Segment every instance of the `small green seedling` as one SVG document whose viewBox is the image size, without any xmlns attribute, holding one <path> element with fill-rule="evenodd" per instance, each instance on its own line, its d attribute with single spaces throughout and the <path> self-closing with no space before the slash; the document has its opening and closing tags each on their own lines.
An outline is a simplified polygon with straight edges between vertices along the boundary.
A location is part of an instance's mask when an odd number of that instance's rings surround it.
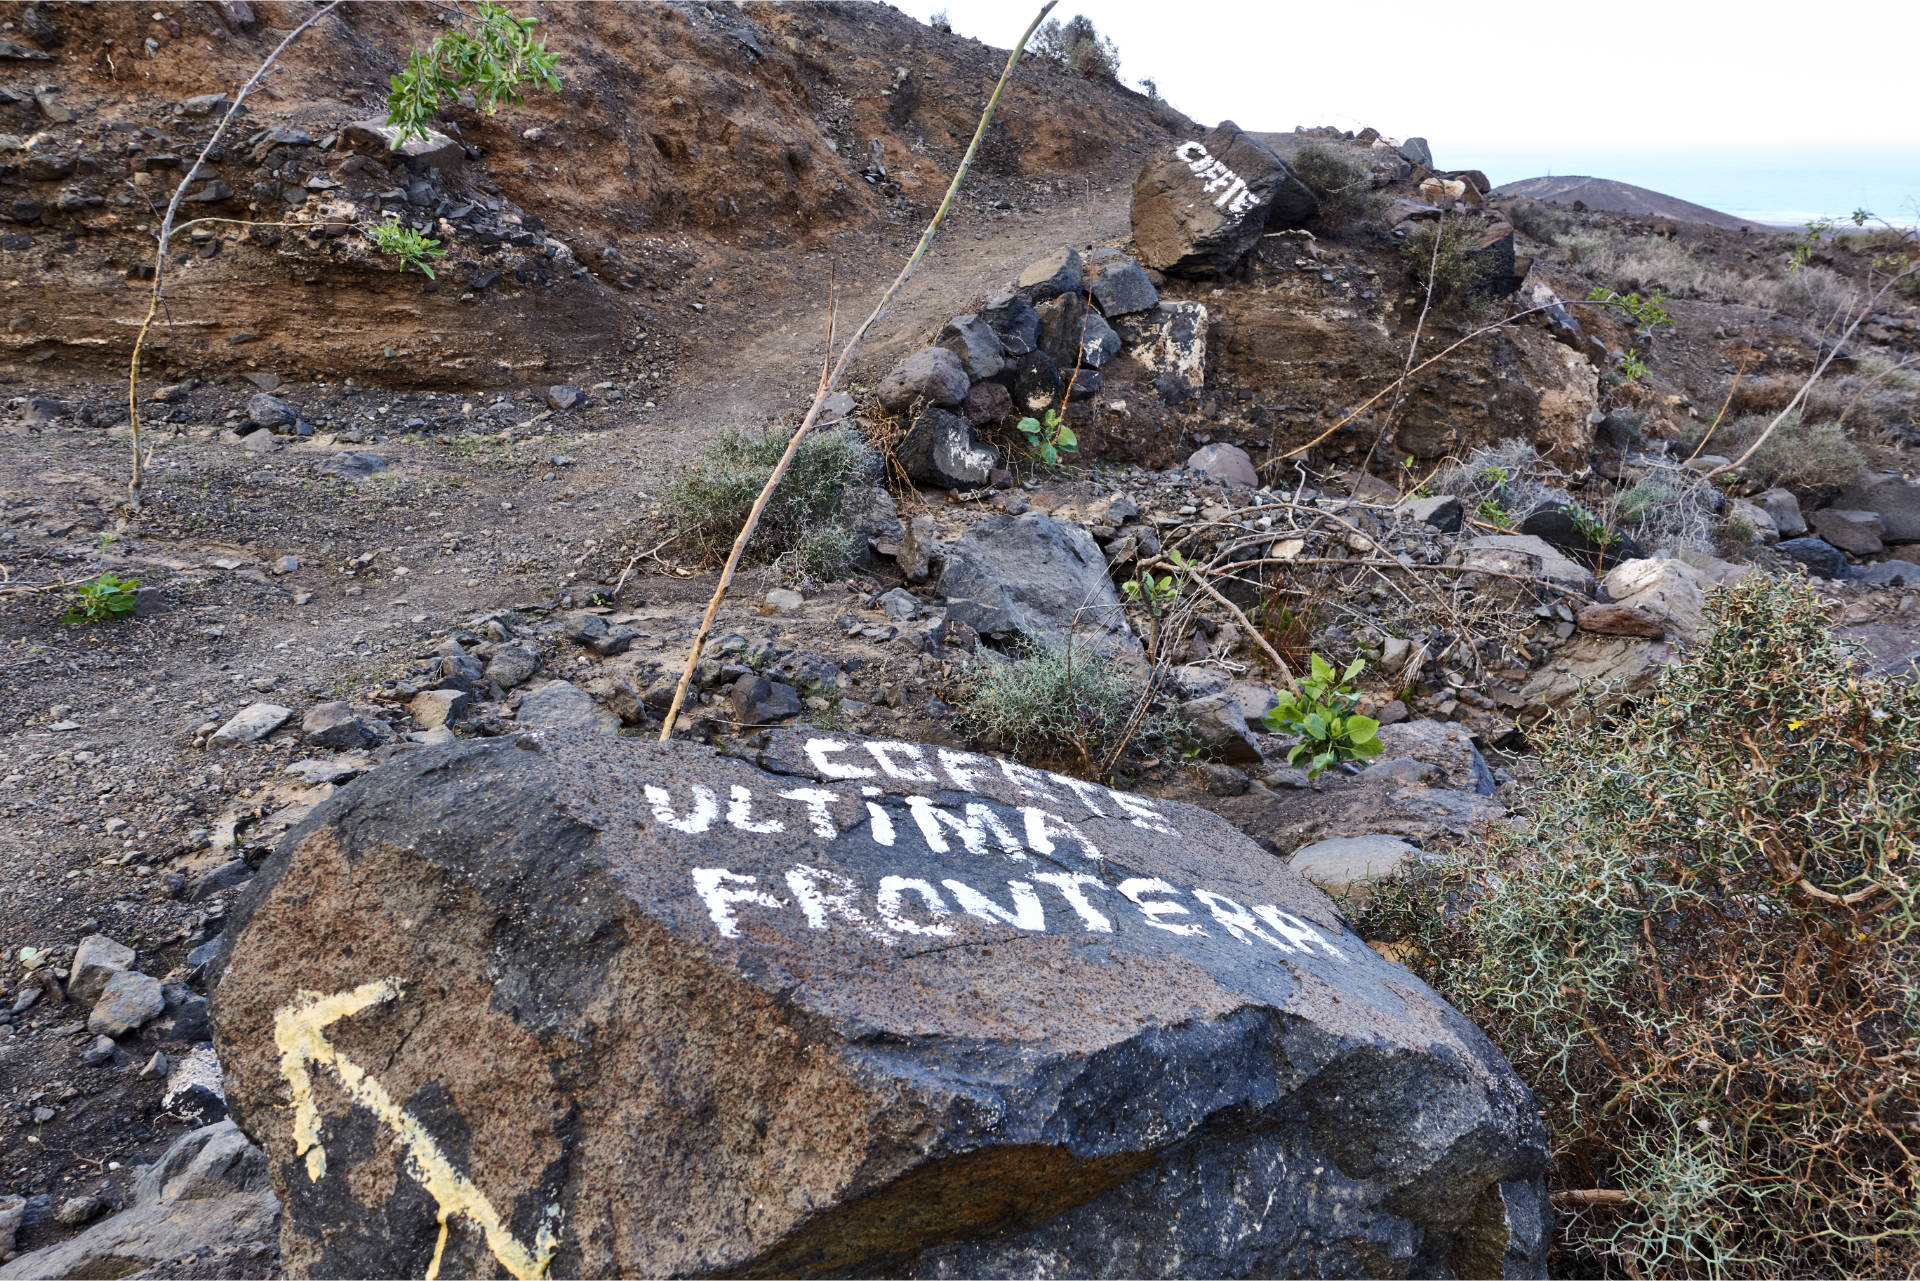
<svg viewBox="0 0 1920 1281">
<path fill-rule="evenodd" d="M 1502 530 L 1513 529 L 1514 521 L 1510 514 L 1497 502 L 1490 498 L 1481 500 L 1476 506 L 1476 516 L 1484 522 Z"/>
<path fill-rule="evenodd" d="M 1664 305 L 1671 297 L 1663 291 L 1655 289 L 1644 299 L 1638 292 L 1621 295 L 1603 286 L 1596 286 L 1588 296 L 1589 300 L 1622 309 L 1642 331 L 1649 331 L 1656 326 L 1673 324 L 1671 317 Z"/>
<path fill-rule="evenodd" d="M 1310 779 L 1343 761 L 1367 759 L 1380 754 L 1385 747 L 1377 736 L 1378 721 L 1354 712 L 1357 700 L 1350 683 L 1366 668 L 1364 659 L 1355 659 L 1342 673 L 1337 671 L 1316 653 L 1311 656 L 1309 677 L 1302 681 L 1300 694 L 1281 692 L 1278 704 L 1267 712 L 1262 720 L 1270 731 L 1298 734 L 1303 740 L 1289 751 L 1288 763 L 1295 766 L 1304 760 Z"/>
<path fill-rule="evenodd" d="M 1058 410 L 1048 409 L 1042 418 L 1024 417 L 1018 421 L 1017 427 L 1026 437 L 1034 455 L 1039 462 L 1049 466 L 1057 465 L 1062 454 L 1077 452 L 1077 437 L 1071 428 L 1067 426 Z"/>
<path fill-rule="evenodd" d="M 1622 358 L 1619 371 L 1623 380 L 1628 383 L 1636 382 L 1647 375 L 1648 367 L 1637 351 L 1632 349 Z"/>
<path fill-rule="evenodd" d="M 1618 537 L 1601 518 L 1582 505 L 1574 504 L 1566 509 L 1569 520 L 1577 531 L 1590 542 L 1601 548 L 1609 547 Z"/>
<path fill-rule="evenodd" d="M 68 626 L 78 626 L 116 620 L 134 612 L 137 607 L 139 580 L 131 578 L 121 578 L 109 573 L 104 573 L 79 585 L 74 603 L 60 620 Z"/>
<path fill-rule="evenodd" d="M 403 224 L 397 213 L 390 215 L 386 222 L 371 224 L 363 229 L 377 249 L 400 258 L 402 273 L 409 266 L 415 267 L 431 280 L 436 276 L 429 263 L 430 258 L 445 256 L 446 250 L 440 247 L 441 243 Z"/>
<path fill-rule="evenodd" d="M 1131 603 L 1144 607 L 1157 618 L 1180 596 L 1181 579 L 1172 572 L 1157 577 L 1149 570 L 1142 570 L 1138 577 L 1123 583 L 1123 591 Z M 1167 557 L 1176 571 L 1185 572 L 1190 562 L 1178 549 L 1170 549 Z"/>
</svg>

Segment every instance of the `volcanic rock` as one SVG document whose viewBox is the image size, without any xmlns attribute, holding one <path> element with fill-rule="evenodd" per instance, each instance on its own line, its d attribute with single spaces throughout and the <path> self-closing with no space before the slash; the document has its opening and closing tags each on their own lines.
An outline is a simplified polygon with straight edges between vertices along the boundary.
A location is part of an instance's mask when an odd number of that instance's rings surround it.
<svg viewBox="0 0 1920 1281">
<path fill-rule="evenodd" d="M 262 1147 L 285 1209 L 283 1265 L 289 1276 L 516 1275 L 1541 1275 L 1550 1214 L 1540 1176 L 1547 1155 L 1533 1100 L 1485 1036 L 1417 979 L 1352 935 L 1326 897 L 1215 815 L 953 750 L 773 730 L 754 763 L 700 746 L 560 733 L 464 741 L 400 755 L 328 799 L 286 840 L 238 907 L 215 1000 L 217 1037 L 239 1126 Z"/>
<path fill-rule="evenodd" d="M 1072 635 L 1087 638 L 1102 652 L 1139 652 L 1100 549 L 1085 527 L 1033 512 L 1018 516 L 996 515 L 980 520 L 943 548 L 945 561 L 938 588 L 948 600 L 949 617 L 965 623 L 987 637 L 1006 637 L 1018 634 L 1043 644 L 1060 644 Z"/>
<path fill-rule="evenodd" d="M 928 406 L 916 416 L 912 425 L 895 450 L 896 458 L 913 481 L 948 489 L 965 489 L 985 485 L 993 468 L 999 465 L 999 451 L 977 442 L 965 418 L 943 409 Z"/>
<path fill-rule="evenodd" d="M 1270 148 L 1228 120 L 1200 138 L 1170 142 L 1150 158 L 1134 184 L 1131 217 L 1133 237 L 1147 266 L 1177 275 L 1221 272 L 1235 265 L 1268 229 L 1302 226 L 1318 209 L 1314 196 Z"/>
<path fill-rule="evenodd" d="M 969 380 L 959 357 L 944 347 L 933 346 L 918 350 L 888 373 L 874 388 L 874 397 L 888 412 L 901 413 L 917 403 L 951 406 L 959 404 L 968 392 Z"/>
</svg>

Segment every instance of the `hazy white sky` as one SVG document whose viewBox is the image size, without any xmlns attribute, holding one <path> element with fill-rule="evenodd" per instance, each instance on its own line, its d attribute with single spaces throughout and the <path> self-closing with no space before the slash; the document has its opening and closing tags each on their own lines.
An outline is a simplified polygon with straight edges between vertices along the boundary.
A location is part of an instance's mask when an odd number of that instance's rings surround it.
<svg viewBox="0 0 1920 1281">
<path fill-rule="evenodd" d="M 1280 131 L 1302 124 L 1371 125 L 1392 136 L 1424 135 L 1442 149 L 1563 142 L 1612 145 L 1920 143 L 1919 5 L 1912 0 L 1855 0 L 1831 6 L 1684 0 L 1627 6 L 1572 3 L 1567 0 L 1484 0 L 1467 6 L 1393 1 L 1304 6 L 1265 0 L 1063 0 L 1054 17 L 1085 14 L 1119 46 L 1124 81 L 1154 76 L 1163 95 L 1197 121 L 1233 119 L 1244 127 Z M 945 8 L 956 31 L 1002 48 L 1012 44 L 1038 7 L 1036 0 L 907 0 L 896 7 L 923 20 Z"/>
<path fill-rule="evenodd" d="M 1388 0 L 1306 7 L 1263 0 L 1063 0 L 1054 17 L 1084 13 L 1118 45 L 1122 79 L 1131 87 L 1150 75 L 1171 103 L 1204 125 L 1230 118 L 1249 130 L 1286 131 L 1297 125 L 1373 126 L 1392 137 L 1428 137 L 1440 168 L 1481 168 L 1497 183 L 1548 173 L 1600 176 L 1643 185 L 1746 217 L 1785 224 L 1867 208 L 1905 222 L 1920 221 L 1920 0 L 1849 0 L 1832 8 L 1687 0 L 1621 7 L 1552 0 L 1485 0 L 1463 7 Z M 955 31 L 1005 49 L 1037 11 L 1039 0 L 900 0 L 896 7 L 924 21 L 944 8 Z"/>
</svg>

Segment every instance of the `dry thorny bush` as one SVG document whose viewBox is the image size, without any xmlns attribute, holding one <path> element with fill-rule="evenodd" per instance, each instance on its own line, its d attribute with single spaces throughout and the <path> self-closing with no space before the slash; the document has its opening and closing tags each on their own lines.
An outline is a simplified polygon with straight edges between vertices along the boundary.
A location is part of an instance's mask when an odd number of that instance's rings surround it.
<svg viewBox="0 0 1920 1281">
<path fill-rule="evenodd" d="M 1594 706 L 1564 717 L 1540 739 L 1540 780 L 1520 821 L 1378 898 L 1363 925 L 1370 937 L 1401 939 L 1406 960 L 1489 1031 L 1536 1091 L 1552 1130 L 1568 1272 L 1649 1276 L 1912 1275 L 1920 1266 L 1920 1005 L 1920 866 L 1920 682 L 1858 676 L 1853 655 L 1834 640 L 1828 608 L 1809 586 L 1758 575 L 1708 598 L 1717 627 L 1646 702 L 1610 717 Z"/>
</svg>

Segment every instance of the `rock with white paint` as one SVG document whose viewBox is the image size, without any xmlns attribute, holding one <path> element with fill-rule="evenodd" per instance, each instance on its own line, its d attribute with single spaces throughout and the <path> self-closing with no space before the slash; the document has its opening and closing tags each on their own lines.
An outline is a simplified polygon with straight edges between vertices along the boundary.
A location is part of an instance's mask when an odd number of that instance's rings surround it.
<svg viewBox="0 0 1920 1281">
<path fill-rule="evenodd" d="M 1272 149 L 1228 120 L 1203 136 L 1166 141 L 1152 154 L 1136 180 L 1132 198 L 1131 227 L 1135 243 L 1148 267 L 1175 274 L 1208 274 L 1230 269 L 1254 246 L 1265 231 L 1301 226 L 1318 210 L 1314 196 Z"/>
<path fill-rule="evenodd" d="M 1120 318 L 1116 326 L 1125 348 L 1156 386 L 1164 378 L 1188 390 L 1197 390 L 1205 385 L 1209 318 L 1205 304 L 1184 300 L 1163 300 L 1156 308 Z"/>
<path fill-rule="evenodd" d="M 895 450 L 895 457 L 913 481 L 946 489 L 969 489 L 985 485 L 1000 459 L 997 449 L 977 441 L 965 417 L 931 405 L 919 413 Z"/>
<path fill-rule="evenodd" d="M 951 749 L 775 729 L 751 760 L 696 745 L 566 734 L 466 740 L 397 756 L 327 800 L 275 855 L 235 911 L 214 1019 L 235 1117 L 260 1147 L 286 1210 L 283 1269 L 291 1276 L 390 1275 L 529 1275 L 1541 1275 L 1550 1216 L 1540 1176 L 1547 1156 L 1532 1098 L 1486 1038 L 1416 978 L 1366 947 L 1323 894 L 1216 815 Z"/>
</svg>

